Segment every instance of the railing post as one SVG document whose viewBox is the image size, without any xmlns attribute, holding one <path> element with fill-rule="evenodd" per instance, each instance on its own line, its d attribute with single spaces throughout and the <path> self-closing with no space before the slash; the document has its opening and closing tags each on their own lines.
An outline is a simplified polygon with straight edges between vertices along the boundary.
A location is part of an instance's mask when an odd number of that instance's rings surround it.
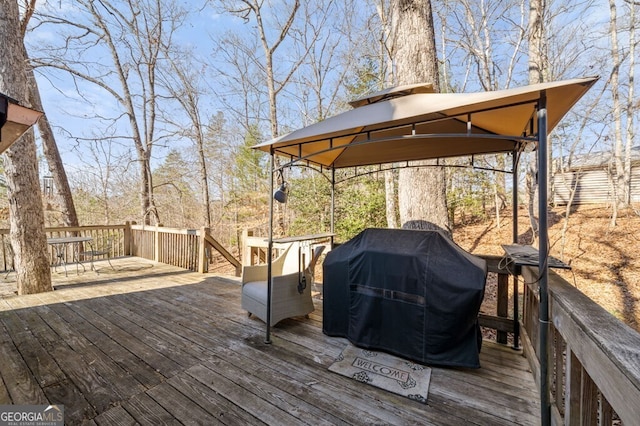
<svg viewBox="0 0 640 426">
<path fill-rule="evenodd" d="M 198 240 L 199 242 L 198 253 L 198 273 L 205 273 L 207 265 L 206 246 L 206 237 L 208 234 L 210 229 L 206 227 L 201 227 L 199 236 Z"/>
<path fill-rule="evenodd" d="M 160 234 L 158 230 L 163 225 L 159 224 L 155 226 L 154 237 L 154 261 L 159 262 L 160 260 L 160 238 L 159 236 Z"/>
<path fill-rule="evenodd" d="M 253 263 L 253 258 L 252 254 L 253 248 L 248 243 L 248 238 L 254 235 L 253 231 L 246 228 L 244 228 L 242 234 L 242 258 L 241 260 L 243 265 L 247 266 L 251 266 Z"/>
<path fill-rule="evenodd" d="M 579 425 L 580 419 L 580 395 L 582 384 L 582 369 L 578 360 L 569 346 L 567 345 L 565 366 L 565 404 L 564 417 L 566 425 Z"/>
<path fill-rule="evenodd" d="M 555 367 L 553 374 L 555 386 L 555 404 L 561 415 L 564 415 L 565 409 L 563 386 L 565 378 L 565 365 L 564 360 L 565 346 L 564 341 L 562 336 L 555 327 L 551 327 L 552 340 L 553 344 L 552 348 L 553 360 Z"/>
<path fill-rule="evenodd" d="M 132 251 L 131 247 L 132 243 L 132 236 L 131 223 L 128 221 L 126 221 L 125 224 L 123 239 L 123 243 L 124 255 L 129 256 L 131 255 Z"/>
<path fill-rule="evenodd" d="M 508 292 L 509 276 L 505 274 L 498 273 L 497 282 L 497 316 L 499 317 L 508 318 Z M 497 331 L 497 342 L 503 344 L 507 344 L 507 332 L 501 331 Z"/>
</svg>

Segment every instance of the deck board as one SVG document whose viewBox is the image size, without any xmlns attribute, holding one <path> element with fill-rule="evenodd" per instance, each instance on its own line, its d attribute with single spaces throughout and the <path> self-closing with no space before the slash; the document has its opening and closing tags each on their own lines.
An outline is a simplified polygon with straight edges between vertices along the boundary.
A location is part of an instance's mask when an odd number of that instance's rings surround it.
<svg viewBox="0 0 640 426">
<path fill-rule="evenodd" d="M 166 410 L 146 392 L 137 395 L 122 403 L 122 407 L 141 424 L 158 425 L 179 425 L 183 424 Z"/>
<path fill-rule="evenodd" d="M 284 320 L 271 330 L 272 344 L 264 344 L 264 323 L 240 309 L 238 279 L 205 275 L 135 258 L 115 259 L 116 272 L 103 267 L 101 275 L 90 271 L 65 277 L 54 272 L 55 292 L 0 298 L 0 404 L 64 403 L 67 424 L 288 424 L 327 425 L 331 424 L 538 425 L 539 403 L 535 382 L 527 362 L 518 351 L 488 341 L 483 344 L 480 370 L 433 368 L 427 405 L 356 382 L 327 370 L 348 341 L 322 334 L 322 301 L 315 300 L 317 310 L 308 317 Z"/>
</svg>

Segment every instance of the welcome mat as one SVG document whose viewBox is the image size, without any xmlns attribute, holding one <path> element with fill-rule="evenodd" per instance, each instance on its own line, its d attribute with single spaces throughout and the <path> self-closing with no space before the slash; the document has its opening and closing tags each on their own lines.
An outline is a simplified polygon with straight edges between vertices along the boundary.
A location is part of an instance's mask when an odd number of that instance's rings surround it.
<svg viewBox="0 0 640 426">
<path fill-rule="evenodd" d="M 386 353 L 367 350 L 348 344 L 334 363 L 329 366 L 329 370 L 342 375 L 412 399 L 426 404 L 431 374 L 431 368 L 405 360 Z"/>
</svg>

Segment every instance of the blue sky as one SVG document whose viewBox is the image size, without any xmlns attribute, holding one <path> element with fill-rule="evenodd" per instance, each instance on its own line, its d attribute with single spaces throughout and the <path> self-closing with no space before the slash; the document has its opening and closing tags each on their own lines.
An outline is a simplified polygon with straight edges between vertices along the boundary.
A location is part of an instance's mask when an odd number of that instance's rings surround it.
<svg viewBox="0 0 640 426">
<path fill-rule="evenodd" d="M 47 70 L 43 72 L 37 69 L 36 74 L 45 112 L 54 129 L 55 137 L 68 172 L 87 169 L 88 155 L 81 138 L 90 138 L 98 134 L 121 133 L 130 131 L 125 127 L 119 129 L 105 128 L 107 121 L 96 120 L 96 116 L 113 117 L 122 111 L 121 106 L 103 90 L 92 84 L 70 78 L 68 74 L 59 71 Z M 242 24 L 240 19 L 221 15 L 208 6 L 199 13 L 190 15 L 186 23 L 175 34 L 180 44 L 193 47 L 195 52 L 204 59 L 211 54 L 211 38 L 213 34 L 224 31 Z M 55 14 L 71 21 L 83 22 L 84 19 L 72 0 L 41 0 L 37 5 L 38 11 Z M 52 43 L 61 44 L 61 35 L 53 31 L 54 27 L 50 25 L 37 27 L 27 35 L 27 46 L 43 46 Z M 162 144 L 153 150 L 155 158 L 162 159 L 167 151 Z M 84 60 L 99 61 L 94 52 L 89 56 L 85 56 Z M 131 146 L 124 146 L 122 152 L 132 152 Z M 47 173 L 45 164 L 42 173 Z M 174 144 L 171 148 L 180 148 Z M 31 56 L 39 54 L 35 51 Z"/>
</svg>

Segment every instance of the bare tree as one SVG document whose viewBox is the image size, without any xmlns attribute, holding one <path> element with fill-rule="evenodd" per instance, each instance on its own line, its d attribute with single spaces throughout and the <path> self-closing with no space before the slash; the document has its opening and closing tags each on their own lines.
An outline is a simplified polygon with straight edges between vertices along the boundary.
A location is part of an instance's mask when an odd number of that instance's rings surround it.
<svg viewBox="0 0 640 426">
<path fill-rule="evenodd" d="M 28 131 L 5 152 L 4 160 L 9 202 L 10 218 L 10 238 L 15 255 L 14 262 L 17 278 L 17 286 L 18 294 L 38 293 L 52 290 L 51 277 L 44 226 L 44 214 L 38 175 L 35 143 L 32 131 Z M 29 106 L 28 97 L 29 93 L 26 62 L 27 57 L 20 29 L 18 3 L 14 0 L 0 0 L 0 38 L 4 42 L 3 58 L 0 75 L 0 91 L 24 105 Z"/>
<path fill-rule="evenodd" d="M 332 15 L 338 12 L 338 5 L 333 1 L 313 3 L 314 8 L 304 7 L 301 13 L 303 17 L 300 30 L 292 33 L 297 40 L 300 54 L 307 57 L 306 63 L 300 68 L 295 77 L 296 91 L 305 121 L 305 125 L 325 119 L 336 106 L 339 99 L 338 95 L 341 84 L 331 84 L 330 79 L 342 81 L 349 70 L 348 66 L 339 67 L 340 44 L 344 43 L 343 36 L 350 39 L 350 34 L 345 31 L 343 23 L 350 20 L 331 21 Z"/>
<path fill-rule="evenodd" d="M 38 129 L 42 143 L 43 153 L 53 178 L 54 186 L 57 196 L 61 203 L 62 220 L 64 225 L 71 227 L 79 225 L 77 214 L 66 172 L 55 138 L 51 124 L 45 114 L 38 122 Z M 31 103 L 34 108 L 40 111 L 44 111 L 37 82 L 32 67 L 28 69 L 30 88 L 29 98 Z"/>
<path fill-rule="evenodd" d="M 84 172 L 85 177 L 88 174 L 92 175 L 90 186 L 86 189 L 92 197 L 95 197 L 96 203 L 93 203 L 100 209 L 91 216 L 93 220 L 97 220 L 101 216 L 104 225 L 112 224 L 115 219 L 114 214 L 118 209 L 113 203 L 113 198 L 116 193 L 117 181 L 113 178 L 119 174 L 124 175 L 124 169 L 129 163 L 128 154 L 124 155 L 115 154 L 117 150 L 114 143 L 108 140 L 102 140 L 99 142 L 89 140 L 89 146 L 85 148 L 86 153 L 82 158 L 86 158 Z"/>
<path fill-rule="evenodd" d="M 393 0 L 391 4 L 392 22 L 392 57 L 395 69 L 394 76 L 397 84 L 408 84 L 422 82 L 433 84 L 435 91 L 439 91 L 438 69 L 432 11 L 430 0 Z M 436 165 L 435 160 L 420 163 L 427 167 L 404 169 L 400 171 L 398 185 L 400 218 L 402 225 L 430 222 L 449 233 L 451 232 L 446 201 L 446 183 L 444 168 Z"/>
<path fill-rule="evenodd" d="M 613 130 L 614 146 L 613 153 L 614 167 L 613 186 L 614 198 L 612 202 L 613 212 L 611 220 L 611 226 L 615 226 L 619 209 L 628 207 L 631 199 L 630 189 L 631 181 L 631 151 L 634 135 L 634 113 L 633 96 L 634 92 L 635 42 L 635 3 L 628 1 L 624 4 L 629 8 L 628 38 L 628 54 L 621 56 L 621 47 L 618 38 L 620 27 L 617 12 L 617 6 L 615 0 L 609 0 L 610 19 L 609 24 L 609 32 L 611 55 L 611 62 L 610 88 L 613 104 L 612 117 L 614 126 Z M 624 107 L 626 111 L 623 111 L 623 103 L 620 80 L 623 65 L 625 61 L 625 56 L 628 60 L 628 70 L 626 84 L 628 88 L 627 101 Z M 623 134 L 622 127 L 626 115 L 626 130 Z"/>
<path fill-rule="evenodd" d="M 544 18 L 546 7 L 546 0 L 530 0 L 529 19 L 528 29 L 527 33 L 528 37 L 528 45 L 529 83 L 532 84 L 544 82 L 546 80 L 545 76 L 548 63 L 546 56 L 546 35 L 544 27 Z M 532 242 L 537 238 L 539 230 L 538 226 L 538 222 L 535 216 L 535 195 L 539 184 L 537 173 L 538 168 L 534 157 L 526 171 L 527 205 L 532 233 Z"/>
<path fill-rule="evenodd" d="M 394 77 L 394 71 L 391 51 L 393 47 L 391 44 L 391 6 L 389 0 L 378 0 L 376 3 L 376 10 L 380 24 L 379 47 L 380 79 L 381 85 L 380 89 L 393 85 Z M 393 169 L 389 169 L 384 172 L 385 186 L 385 210 L 388 228 L 398 228 L 398 216 L 397 171 Z"/>
<path fill-rule="evenodd" d="M 286 1 L 276 4 L 267 4 L 260 0 L 227 0 L 222 2 L 227 12 L 244 19 L 245 23 L 250 23 L 255 32 L 252 36 L 260 41 L 261 51 L 249 56 L 251 61 L 259 70 L 260 82 L 267 86 L 268 110 L 268 118 L 271 139 L 280 135 L 279 117 L 278 100 L 282 92 L 291 82 L 295 73 L 306 58 L 307 52 L 296 52 L 291 45 L 282 49 L 292 37 L 293 29 L 300 6 L 300 0 Z M 277 229 L 280 234 L 284 234 L 286 229 L 284 205 L 276 204 Z M 249 127 L 257 121 L 263 117 L 256 117 L 253 123 L 248 123 Z"/>
<path fill-rule="evenodd" d="M 466 64 L 465 78 L 475 75 L 481 89 L 487 91 L 509 88 L 512 82 L 522 55 L 522 48 L 526 35 L 526 27 L 525 0 L 497 1 L 478 1 L 461 0 L 453 2 L 445 2 L 439 15 L 443 26 L 443 39 L 443 69 L 447 69 L 446 65 L 451 59 L 446 56 L 446 47 L 448 43 L 458 51 Z M 497 227 L 501 226 L 501 211 L 507 204 L 505 173 L 494 173 L 492 186 Z M 504 170 L 506 162 L 504 153 L 494 157 L 489 167 L 494 167 L 499 170 Z M 507 37 L 504 31 L 498 32 L 494 28 L 508 28 Z M 465 80 L 461 86 L 465 86 L 469 83 Z M 452 82 L 444 80 L 447 85 Z M 498 37 L 501 43 L 495 42 Z"/>
<path fill-rule="evenodd" d="M 235 123 L 241 128 L 240 134 L 246 134 L 260 121 L 262 114 L 262 107 L 265 102 L 262 88 L 264 75 L 256 53 L 261 48 L 255 39 L 244 40 L 237 32 L 228 32 L 221 36 L 213 36 L 214 48 L 213 56 L 217 59 L 212 65 L 215 71 L 214 81 L 219 83 L 212 89 L 226 113 L 234 118 Z"/>
<path fill-rule="evenodd" d="M 110 96 L 121 108 L 121 113 L 115 112 L 110 118 L 96 114 L 94 120 L 109 122 L 113 128 L 128 126 L 128 134 L 118 137 L 132 143 L 136 153 L 140 171 L 140 187 L 139 192 L 141 213 L 146 223 L 159 222 L 159 214 L 154 202 L 151 163 L 153 148 L 161 139 L 157 126 L 159 98 L 157 76 L 163 46 L 171 45 L 173 34 L 183 21 L 186 12 L 173 2 L 129 0 L 114 2 L 107 0 L 97 2 L 89 0 L 78 0 L 75 4 L 82 14 L 82 18 L 70 19 L 54 10 L 39 12 L 40 26 L 50 25 L 56 27 L 62 36 L 59 45 L 40 48 L 41 57 L 33 59 L 36 65 L 62 71 L 71 76 L 78 87 L 92 86 Z"/>
<path fill-rule="evenodd" d="M 172 114 L 168 115 L 165 119 L 173 123 L 174 128 L 178 129 L 177 134 L 193 141 L 195 147 L 198 166 L 198 179 L 200 183 L 200 191 L 202 199 L 202 226 L 211 228 L 211 211 L 209 183 L 205 149 L 205 127 L 202 121 L 202 99 L 204 94 L 201 85 L 201 80 L 205 67 L 196 63 L 192 55 L 184 53 L 181 58 L 174 57 L 172 52 L 168 51 L 164 54 L 168 59 L 169 69 L 160 75 L 165 88 L 178 103 L 188 118 L 190 125 L 186 126 L 181 122 L 173 122 Z"/>
<path fill-rule="evenodd" d="M 268 34 L 270 29 L 265 21 L 265 14 L 264 2 L 257 0 L 239 0 L 235 1 L 224 2 L 228 11 L 234 15 L 242 17 L 246 22 L 253 21 L 261 45 L 264 58 L 264 81 L 268 89 L 269 111 L 269 119 L 272 139 L 279 135 L 278 122 L 277 99 L 279 93 L 283 90 L 304 58 L 299 58 L 282 77 L 276 78 L 274 61 L 276 52 L 288 35 L 293 24 L 300 5 L 300 0 L 294 0 L 293 4 L 284 4 L 284 20 L 276 22 L 278 26 L 275 30 L 275 39 L 270 41 Z"/>
<path fill-rule="evenodd" d="M 633 2 L 626 0 L 630 9 L 629 18 L 629 55 L 628 88 L 626 110 L 626 136 L 625 153 L 624 170 L 625 196 L 624 201 L 627 206 L 631 203 L 631 151 L 635 137 L 634 121 L 638 109 L 634 104 L 634 95 L 636 56 L 636 16 L 636 6 L 640 6 L 639 2 Z"/>
<path fill-rule="evenodd" d="M 200 202 L 197 198 L 198 185 L 193 185 L 193 177 L 198 174 L 198 170 L 191 170 L 191 162 L 185 159 L 180 150 L 175 149 L 170 151 L 164 158 L 164 162 L 154 169 L 155 190 L 158 207 L 163 209 L 164 225 L 183 228 L 188 227 L 202 227 Z"/>
<path fill-rule="evenodd" d="M 78 226 L 79 224 L 77 215 L 65 169 L 57 146 L 52 128 L 46 115 L 45 115 L 38 121 L 38 126 L 43 148 L 43 153 L 46 159 L 53 177 L 54 185 L 55 190 L 61 203 L 61 208 L 63 223 L 67 226 Z M 28 67 L 29 93 L 29 99 L 31 104 L 34 109 L 44 112 L 39 89 L 33 68 Z M 23 0 L 23 8 L 24 12 L 20 24 L 21 34 L 24 39 L 28 27 L 29 21 L 35 11 L 36 0 Z"/>
<path fill-rule="evenodd" d="M 614 191 L 614 198 L 612 201 L 613 212 L 611 220 L 611 226 L 615 226 L 617 218 L 618 208 L 623 206 L 624 182 L 624 169 L 622 151 L 623 144 L 622 139 L 622 119 L 620 95 L 619 78 L 621 63 L 619 51 L 618 40 L 617 8 L 615 0 L 609 0 L 610 20 L 609 32 L 611 44 L 611 50 L 612 70 L 610 80 L 610 87 L 613 105 L 614 139 L 614 154 L 615 172 L 614 183 L 612 187 Z"/>
<path fill-rule="evenodd" d="M 299 24 L 292 29 L 292 36 L 297 56 L 304 59 L 294 76 L 295 92 L 294 104 L 300 105 L 304 125 L 312 124 L 347 108 L 347 97 L 351 98 L 362 95 L 370 89 L 381 90 L 385 78 L 379 74 L 384 68 L 385 55 L 375 53 L 380 47 L 379 35 L 374 30 L 379 24 L 371 10 L 367 10 L 359 0 L 326 0 L 302 5 L 299 14 Z M 352 13 L 358 8 L 360 13 Z M 362 28 L 372 29 L 366 32 Z M 338 15 L 342 19 L 334 19 Z"/>
<path fill-rule="evenodd" d="M 120 152 L 118 145 L 108 141 L 85 141 L 83 148 L 81 163 L 75 168 L 69 167 L 69 179 L 74 195 L 74 202 L 78 208 L 80 223 L 101 223 L 106 224 L 121 223 L 137 216 L 138 209 L 137 204 L 133 201 L 137 198 L 139 178 L 135 161 L 135 153 L 127 152 Z"/>
</svg>

